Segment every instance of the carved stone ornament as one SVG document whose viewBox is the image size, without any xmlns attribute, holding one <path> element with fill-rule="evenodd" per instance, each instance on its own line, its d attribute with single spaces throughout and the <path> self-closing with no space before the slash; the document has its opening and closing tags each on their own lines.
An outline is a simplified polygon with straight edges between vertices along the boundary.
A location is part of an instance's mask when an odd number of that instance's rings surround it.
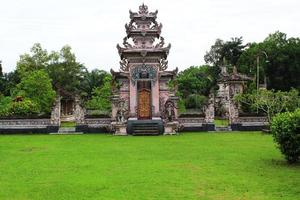
<svg viewBox="0 0 300 200">
<path fill-rule="evenodd" d="M 163 71 L 167 69 L 168 67 L 168 61 L 166 59 L 162 58 L 159 62 L 159 67 L 160 71 Z"/>
<path fill-rule="evenodd" d="M 128 69 L 128 60 L 125 58 L 124 58 L 119 62 L 120 64 L 120 69 L 123 71 L 128 71 L 129 67 Z"/>
<path fill-rule="evenodd" d="M 153 66 L 145 65 L 141 65 L 143 66 L 138 66 L 134 68 L 131 72 L 131 78 L 133 85 L 135 85 L 137 81 L 137 80 L 142 79 L 147 79 L 151 80 L 153 85 L 155 84 L 157 77 L 157 71 L 155 67 Z M 145 78 L 141 76 L 143 74 L 147 74 L 147 78 Z"/>
<path fill-rule="evenodd" d="M 121 99 L 118 103 L 116 118 L 116 120 L 118 123 L 122 123 L 126 122 L 128 113 L 128 107 L 127 102 L 123 99 Z"/>
<path fill-rule="evenodd" d="M 167 100 L 164 106 L 164 118 L 169 122 L 170 122 L 174 121 L 175 117 L 175 107 L 176 109 L 174 102 L 170 100 Z"/>
<path fill-rule="evenodd" d="M 126 40 L 128 40 L 127 36 L 123 38 L 123 43 L 124 47 L 128 48 L 132 48 L 132 45 L 128 43 L 128 41 Z"/>
<path fill-rule="evenodd" d="M 157 44 L 156 44 L 155 48 L 159 48 L 164 46 L 165 42 L 164 43 L 164 38 L 162 37 L 160 37 L 160 42 Z"/>
<path fill-rule="evenodd" d="M 140 7 L 139 5 L 139 14 L 148 14 L 148 6 L 144 4 L 143 3 Z"/>
</svg>

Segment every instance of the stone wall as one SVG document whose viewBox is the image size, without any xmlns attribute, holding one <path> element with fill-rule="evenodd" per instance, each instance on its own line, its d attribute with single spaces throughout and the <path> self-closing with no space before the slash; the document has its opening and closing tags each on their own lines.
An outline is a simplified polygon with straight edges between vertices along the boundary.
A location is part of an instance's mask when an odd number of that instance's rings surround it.
<svg viewBox="0 0 300 200">
<path fill-rule="evenodd" d="M 83 123 L 79 124 L 77 124 L 76 128 L 76 132 L 91 133 L 106 133 L 111 132 L 111 125 L 112 119 L 110 118 L 85 118 Z"/>
<path fill-rule="evenodd" d="M 236 121 L 236 122 L 231 124 L 231 129 L 237 131 L 260 131 L 264 129 L 267 129 L 269 125 L 267 117 L 238 117 Z"/>
<path fill-rule="evenodd" d="M 188 117 L 184 118 L 178 118 L 178 121 L 180 125 L 180 131 L 214 131 L 215 128 L 213 123 L 208 123 L 204 117 L 202 118 L 191 118 Z"/>
<path fill-rule="evenodd" d="M 5 120 L 0 120 L 0 133 L 4 134 L 7 133 L 44 133 L 57 132 L 58 128 L 58 126 L 52 124 L 50 119 L 7 119 Z"/>
</svg>

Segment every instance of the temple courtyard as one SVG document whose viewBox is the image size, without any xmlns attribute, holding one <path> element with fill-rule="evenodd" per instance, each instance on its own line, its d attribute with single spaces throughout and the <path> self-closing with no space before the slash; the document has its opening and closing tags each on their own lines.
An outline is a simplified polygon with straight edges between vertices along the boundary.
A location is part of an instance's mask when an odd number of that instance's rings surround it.
<svg viewBox="0 0 300 200">
<path fill-rule="evenodd" d="M 288 165 L 276 147 L 271 135 L 255 132 L 195 133 L 182 133 L 176 136 L 131 137 L 115 136 L 103 134 L 63 135 L 0 135 L 0 199 L 20 200 L 51 199 L 178 199 L 202 199 L 213 200 L 217 199 L 274 200 L 279 199 L 298 200 L 300 195 L 300 165 Z"/>
</svg>

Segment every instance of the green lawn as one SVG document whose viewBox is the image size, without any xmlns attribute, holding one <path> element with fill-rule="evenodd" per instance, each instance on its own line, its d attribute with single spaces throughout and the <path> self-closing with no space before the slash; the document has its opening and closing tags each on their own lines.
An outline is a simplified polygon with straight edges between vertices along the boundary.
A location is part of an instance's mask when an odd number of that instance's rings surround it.
<svg viewBox="0 0 300 200">
<path fill-rule="evenodd" d="M 215 126 L 218 127 L 227 127 L 229 124 L 229 120 L 227 119 L 215 119 L 214 122 Z"/>
<path fill-rule="evenodd" d="M 7 200 L 42 200 L 111 199 L 124 200 L 139 199 L 166 199 L 243 200 L 260 200 L 264 199 L 277 200 L 281 199 L 294 200 L 300 200 L 300 165 L 288 166 L 274 144 L 270 135 L 265 134 L 253 133 L 187 133 L 176 136 L 143 137 L 100 135 L 14 135 L 0 136 L 0 199 Z"/>
<path fill-rule="evenodd" d="M 76 125 L 76 123 L 74 122 L 61 122 L 60 128 L 61 127 L 75 127 Z"/>
</svg>

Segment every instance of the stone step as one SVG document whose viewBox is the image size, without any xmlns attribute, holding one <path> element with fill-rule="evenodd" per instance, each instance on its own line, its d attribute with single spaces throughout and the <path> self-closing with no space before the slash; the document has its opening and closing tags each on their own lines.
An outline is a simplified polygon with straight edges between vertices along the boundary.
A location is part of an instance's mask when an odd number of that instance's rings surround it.
<svg viewBox="0 0 300 200">
<path fill-rule="evenodd" d="M 75 132 L 75 127 L 60 127 L 58 131 L 58 133 L 70 133 Z"/>
<path fill-rule="evenodd" d="M 215 127 L 215 131 L 221 131 L 219 132 L 226 131 L 232 131 L 231 127 L 229 126 L 227 127 Z"/>
<path fill-rule="evenodd" d="M 62 132 L 58 132 L 56 133 L 50 133 L 50 135 L 80 135 L 84 133 L 82 132 L 66 132 L 68 133 Z"/>
<path fill-rule="evenodd" d="M 156 125 L 144 124 L 140 124 L 138 125 L 134 125 L 133 128 L 133 135 L 155 135 L 159 134 L 159 130 L 157 125 L 155 124 Z"/>
</svg>

